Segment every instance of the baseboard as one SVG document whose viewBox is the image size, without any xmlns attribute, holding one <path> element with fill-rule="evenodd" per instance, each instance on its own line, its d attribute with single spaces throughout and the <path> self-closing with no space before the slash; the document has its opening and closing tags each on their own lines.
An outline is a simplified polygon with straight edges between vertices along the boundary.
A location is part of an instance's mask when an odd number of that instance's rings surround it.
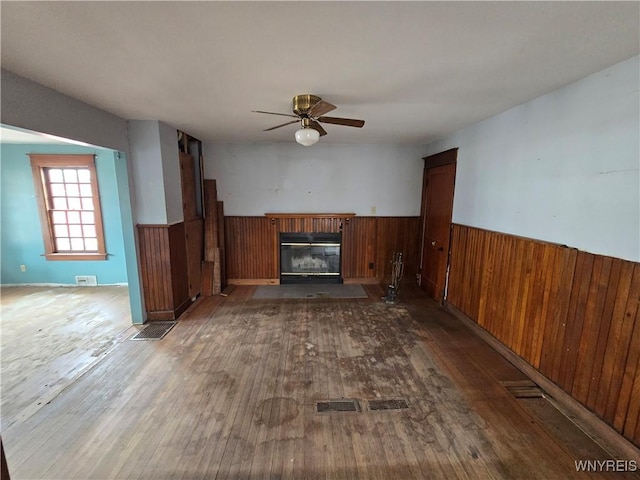
<svg viewBox="0 0 640 480">
<path fill-rule="evenodd" d="M 279 285 L 280 283 L 279 279 L 227 279 L 227 284 L 234 285 Z"/>
<path fill-rule="evenodd" d="M 4 288 L 7 287 L 79 287 L 79 285 L 73 284 L 51 283 L 20 283 L 18 284 L 0 284 L 0 287 Z M 103 284 L 101 283 L 91 287 L 112 286 L 123 286 L 128 287 L 128 283 L 119 283 Z"/>
<path fill-rule="evenodd" d="M 227 279 L 227 283 L 231 285 L 279 285 L 281 280 L 277 279 Z M 371 278 L 344 278 L 343 281 L 344 284 L 380 284 L 382 280 L 376 277 Z"/>
<path fill-rule="evenodd" d="M 344 284 L 381 284 L 382 280 L 381 278 L 375 277 L 372 277 L 368 278 L 344 278 L 343 281 Z"/>
<path fill-rule="evenodd" d="M 453 305 L 445 301 L 443 306 L 473 332 L 545 391 L 554 405 L 614 458 L 621 460 L 637 460 L 640 464 L 640 450 L 632 443 L 592 412 L 576 400 L 527 362 L 512 351 L 501 342 Z"/>
</svg>

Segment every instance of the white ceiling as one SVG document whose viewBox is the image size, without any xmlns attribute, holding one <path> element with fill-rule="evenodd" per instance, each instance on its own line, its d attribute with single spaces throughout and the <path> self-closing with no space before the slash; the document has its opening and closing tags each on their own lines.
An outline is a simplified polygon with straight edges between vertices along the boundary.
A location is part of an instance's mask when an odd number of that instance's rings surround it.
<svg viewBox="0 0 640 480">
<path fill-rule="evenodd" d="M 159 119 L 208 142 L 293 142 L 295 124 L 268 133 L 261 130 L 285 122 L 286 118 L 252 113 L 254 109 L 288 113 L 295 94 L 313 93 L 338 106 L 330 115 L 367 120 L 363 130 L 327 124 L 322 143 L 425 143 L 503 111 L 640 53 L 640 2 L 15 2 L 1 1 L 2 67 L 127 119 Z"/>
</svg>

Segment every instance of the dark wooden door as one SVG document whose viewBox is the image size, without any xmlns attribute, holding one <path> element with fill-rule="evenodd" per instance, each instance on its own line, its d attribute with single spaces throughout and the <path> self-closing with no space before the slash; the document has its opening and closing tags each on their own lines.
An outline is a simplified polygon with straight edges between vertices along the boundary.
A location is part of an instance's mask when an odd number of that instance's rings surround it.
<svg viewBox="0 0 640 480">
<path fill-rule="evenodd" d="M 449 255 L 450 237 L 457 153 L 457 148 L 429 157 L 425 158 L 422 207 L 422 224 L 423 228 L 421 272 L 420 284 L 422 289 L 438 302 L 443 302 Z"/>
</svg>

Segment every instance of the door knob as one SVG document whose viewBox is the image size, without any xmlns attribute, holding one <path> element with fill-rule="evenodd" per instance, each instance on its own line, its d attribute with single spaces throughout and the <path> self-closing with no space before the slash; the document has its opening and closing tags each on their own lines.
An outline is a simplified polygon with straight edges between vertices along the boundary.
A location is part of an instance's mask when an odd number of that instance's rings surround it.
<svg viewBox="0 0 640 480">
<path fill-rule="evenodd" d="M 433 246 L 437 245 L 436 244 L 436 241 L 432 241 L 431 244 Z"/>
</svg>

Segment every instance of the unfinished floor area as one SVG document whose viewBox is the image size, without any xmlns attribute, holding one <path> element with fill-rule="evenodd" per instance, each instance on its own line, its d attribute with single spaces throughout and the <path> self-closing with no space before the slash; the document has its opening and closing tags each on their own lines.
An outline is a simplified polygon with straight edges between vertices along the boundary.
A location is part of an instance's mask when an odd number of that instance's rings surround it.
<svg viewBox="0 0 640 480">
<path fill-rule="evenodd" d="M 161 341 L 119 341 L 89 369 L 32 414 L 9 421 L 1 433 L 12 479 L 365 479 L 545 479 L 600 478 L 600 474 L 576 472 L 576 459 L 607 459 L 609 455 L 569 423 L 563 424 L 552 414 L 538 415 L 507 387 L 527 383 L 526 377 L 458 321 L 415 289 L 406 291 L 396 305 L 381 302 L 382 288 L 367 285 L 368 299 L 260 299 L 253 296 L 256 287 L 242 286 L 227 296 L 200 298 Z M 601 478 L 636 478 L 628 474 L 606 474 Z M 14 413 L 3 388 L 3 403 Z"/>
<path fill-rule="evenodd" d="M 11 286 L 0 288 L 0 346 L 1 424 L 3 433 L 14 421 L 27 418 L 62 391 L 102 358 L 133 329 L 129 304 L 128 286 L 72 287 L 53 287 Z"/>
</svg>

